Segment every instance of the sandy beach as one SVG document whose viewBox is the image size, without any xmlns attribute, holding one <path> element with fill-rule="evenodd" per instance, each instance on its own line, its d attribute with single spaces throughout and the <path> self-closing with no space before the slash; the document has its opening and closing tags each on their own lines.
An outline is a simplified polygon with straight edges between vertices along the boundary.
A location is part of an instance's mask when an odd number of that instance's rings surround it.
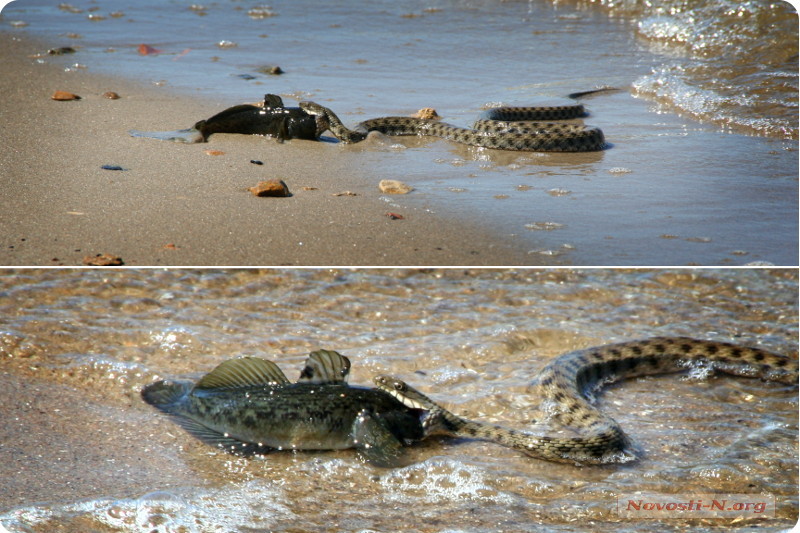
<svg viewBox="0 0 800 533">
<path fill-rule="evenodd" d="M 69 73 L 54 65 L 38 64 L 30 56 L 61 44 L 2 34 L 0 52 L 4 74 L 0 82 L 5 97 L 0 107 L 5 123 L 0 171 L 5 180 L 2 201 L 0 265 L 80 265 L 85 257 L 105 253 L 121 257 L 126 265 L 520 265 L 536 260 L 478 225 L 436 216 L 422 208 L 403 208 L 377 188 L 382 177 L 364 173 L 324 143 L 297 140 L 281 144 L 268 138 L 216 134 L 210 143 L 187 145 L 132 138 L 126 133 L 131 128 L 167 130 L 191 126 L 194 122 L 240 102 L 216 102 L 183 96 L 172 90 L 79 71 Z M 257 198 L 246 189 L 271 178 L 283 179 L 293 196 L 287 198 Z M 81 95 L 80 101 L 53 101 L 50 96 L 58 89 Z M 102 96 L 107 91 L 116 91 L 122 98 L 113 101 Z M 124 171 L 103 170 L 102 165 L 120 165 Z M 207 149 L 223 151 L 224 155 L 207 156 Z M 386 217 L 389 212 L 403 215 L 402 220 Z M 356 196 L 336 194 L 350 191 Z M 264 161 L 261 167 L 250 160 Z"/>
</svg>

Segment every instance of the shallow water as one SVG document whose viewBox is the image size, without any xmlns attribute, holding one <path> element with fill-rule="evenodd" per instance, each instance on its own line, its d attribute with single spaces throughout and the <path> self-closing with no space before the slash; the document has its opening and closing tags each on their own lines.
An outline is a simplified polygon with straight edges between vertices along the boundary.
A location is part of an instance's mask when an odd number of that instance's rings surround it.
<svg viewBox="0 0 800 533">
<path fill-rule="evenodd" d="M 554 92 L 561 83 L 625 81 L 633 72 L 643 73 L 632 83 L 637 94 L 699 119 L 743 131 L 776 137 L 797 139 L 797 11 L 789 2 L 716 0 L 687 3 L 682 0 L 666 0 L 656 3 L 635 1 L 573 0 L 514 2 L 476 1 L 399 2 L 379 1 L 362 6 L 292 2 L 266 4 L 230 2 L 142 1 L 123 6 L 116 2 L 63 2 L 20 0 L 3 10 L 8 24 L 28 24 L 32 31 L 64 36 L 88 52 L 93 66 L 130 76 L 145 73 L 153 81 L 162 79 L 171 85 L 239 99 L 243 84 L 264 85 L 282 93 L 313 94 L 339 102 L 344 109 L 359 108 L 369 114 L 402 111 L 411 99 L 437 96 L 446 84 L 472 78 L 473 82 L 447 93 L 449 108 L 467 109 L 500 98 L 537 96 L 534 88 L 560 95 L 586 87 L 573 87 L 564 93 Z M 135 47 L 143 42 L 163 52 L 143 65 Z M 281 65 L 289 76 L 270 76 L 263 67 Z M 533 58 L 533 64 L 520 73 L 518 66 Z M 532 78 L 538 83 L 513 89 L 507 85 L 523 85 Z M 547 56 L 557 52 L 558 63 L 550 63 Z M 396 102 L 395 107 L 384 108 L 384 101 Z"/>
<path fill-rule="evenodd" d="M 0 390 L 3 397 L 0 439 L 0 523 L 11 531 L 296 531 L 300 530 L 405 531 L 524 531 L 538 526 L 557 531 L 620 531 L 721 530 L 737 526 L 779 530 L 797 522 L 798 389 L 734 377 L 686 380 L 674 375 L 624 381 L 599 396 L 600 405 L 620 422 L 643 453 L 638 462 L 604 467 L 576 467 L 531 459 L 496 445 L 465 440 L 432 439 L 408 450 L 409 466 L 391 471 L 362 464 L 354 452 L 278 453 L 252 460 L 229 457 L 196 441 L 139 400 L 142 385 L 166 377 L 198 377 L 231 356 L 255 355 L 275 360 L 292 379 L 309 351 L 320 347 L 339 350 L 353 360 L 351 384 L 368 384 L 372 375 L 383 372 L 403 378 L 461 415 L 521 428 L 526 426 L 526 385 L 549 359 L 572 349 L 653 335 L 684 335 L 750 344 L 797 357 L 797 271 L 766 270 L 626 271 L 598 270 L 358 270 L 221 271 L 217 270 L 6 270 L 0 280 Z M 616 496 L 637 491 L 699 493 L 758 493 L 776 496 L 778 518 L 658 522 L 621 519 L 616 512 Z"/>
<path fill-rule="evenodd" d="M 604 152 L 585 154 L 512 153 L 467 147 L 440 140 L 397 138 L 351 146 L 330 143 L 328 150 L 348 152 L 353 166 L 378 179 L 401 179 L 417 189 L 411 196 L 386 200 L 410 209 L 428 209 L 455 219 L 480 220 L 499 234 L 515 238 L 536 264 L 599 265 L 741 265 L 755 263 L 797 265 L 797 87 L 796 64 L 796 14 L 786 3 L 698 1 L 689 8 L 676 1 L 643 8 L 639 2 L 511 2 L 473 1 L 334 3 L 278 2 L 265 6 L 241 3 L 138 2 L 122 7 L 117 3 L 20 0 L 3 10 L 3 20 L 11 30 L 46 35 L 78 48 L 77 54 L 41 58 L 80 75 L 88 71 L 112 73 L 210 99 L 209 116 L 230 104 L 258 101 L 265 92 L 281 94 L 288 105 L 307 98 L 331 107 L 350 125 L 374 116 L 406 114 L 431 105 L 449 122 L 468 126 L 485 106 L 499 103 L 528 105 L 562 99 L 566 94 L 599 86 L 618 86 L 622 91 L 585 98 L 589 124 L 602 128 L 611 147 Z M 145 42 L 163 53 L 141 56 L 136 47 Z M 285 75 L 264 74 L 263 67 L 279 64 Z M 137 122 L 121 129 L 151 130 L 153 125 Z M 702 21 L 702 32 L 695 35 L 686 28 Z M 185 128 L 203 117 L 187 117 Z"/>
<path fill-rule="evenodd" d="M 583 9 L 601 9 L 610 16 L 631 22 L 638 40 L 665 61 L 633 83 L 634 93 L 646 99 L 654 99 L 668 109 L 733 130 L 785 138 L 797 139 L 798 101 L 798 32 L 796 7 L 787 1 L 737 0 L 722 0 L 691 2 L 679 0 L 662 0 L 658 2 L 640 2 L 636 0 L 574 0 L 575 5 Z"/>
</svg>

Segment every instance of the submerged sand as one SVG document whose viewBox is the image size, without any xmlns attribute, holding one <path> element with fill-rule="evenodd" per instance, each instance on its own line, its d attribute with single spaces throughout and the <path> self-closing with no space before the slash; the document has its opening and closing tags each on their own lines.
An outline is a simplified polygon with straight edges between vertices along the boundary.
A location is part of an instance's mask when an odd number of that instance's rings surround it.
<svg viewBox="0 0 800 533">
<path fill-rule="evenodd" d="M 0 108 L 4 121 L 0 174 L 3 178 L 0 254 L 1 265 L 81 265 L 85 257 L 104 253 L 121 257 L 125 265 L 536 265 L 534 257 L 476 224 L 436 215 L 421 207 L 400 207 L 377 188 L 381 178 L 356 167 L 351 159 L 325 143 L 295 140 L 281 144 L 273 139 L 238 135 L 214 135 L 211 143 L 186 145 L 129 137 L 128 129 L 169 130 L 186 127 L 238 102 L 213 102 L 180 94 L 173 89 L 93 74 L 83 69 L 72 73 L 30 57 L 60 44 L 2 33 L 0 52 L 4 73 L 0 85 L 4 95 Z M 292 194 L 289 198 L 257 198 L 246 189 L 266 179 L 283 179 Z M 55 101 L 50 98 L 57 89 L 82 96 L 78 101 Z M 107 91 L 116 91 L 122 98 L 113 101 L 102 96 Z M 103 165 L 121 166 L 123 171 L 104 170 Z M 209 149 L 225 152 L 214 156 L 204 153 Z M 402 214 L 403 219 L 391 219 L 386 213 Z"/>
</svg>

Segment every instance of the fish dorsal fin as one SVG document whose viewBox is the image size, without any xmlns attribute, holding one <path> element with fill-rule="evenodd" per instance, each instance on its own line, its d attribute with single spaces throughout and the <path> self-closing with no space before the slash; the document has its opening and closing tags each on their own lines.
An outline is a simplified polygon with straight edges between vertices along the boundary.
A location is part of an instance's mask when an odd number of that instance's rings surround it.
<svg viewBox="0 0 800 533">
<path fill-rule="evenodd" d="M 284 106 L 282 99 L 280 96 L 272 94 L 265 94 L 264 99 L 264 108 L 269 109 L 279 108 L 283 108 Z"/>
<path fill-rule="evenodd" d="M 202 390 L 283 384 L 290 383 L 276 364 L 265 359 L 253 357 L 244 357 L 225 361 L 198 381 L 194 388 Z"/>
<path fill-rule="evenodd" d="M 310 353 L 304 368 L 301 372 L 298 382 L 313 383 L 346 383 L 351 364 L 348 358 L 334 351 L 324 350 L 319 350 L 314 352 Z"/>
</svg>

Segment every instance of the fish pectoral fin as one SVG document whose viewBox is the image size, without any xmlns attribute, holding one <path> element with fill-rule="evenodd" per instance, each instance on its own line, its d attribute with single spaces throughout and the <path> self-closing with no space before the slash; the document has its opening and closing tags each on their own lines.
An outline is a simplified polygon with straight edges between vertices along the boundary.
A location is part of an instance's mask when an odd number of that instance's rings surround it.
<svg viewBox="0 0 800 533">
<path fill-rule="evenodd" d="M 301 372 L 298 382 L 321 384 L 328 383 L 346 383 L 351 364 L 348 358 L 334 351 L 326 350 L 318 350 L 310 353 L 304 368 Z"/>
<path fill-rule="evenodd" d="M 291 138 L 288 131 L 288 120 L 284 118 L 284 119 L 280 120 L 280 125 L 278 128 L 275 136 L 278 143 L 281 144 L 285 142 L 286 140 Z"/>
<path fill-rule="evenodd" d="M 353 427 L 354 446 L 369 463 L 375 466 L 387 468 L 402 466 L 401 459 L 403 452 L 403 445 L 385 425 L 369 411 L 362 410 L 356 418 Z"/>
<path fill-rule="evenodd" d="M 209 445 L 214 446 L 234 455 L 247 456 L 267 453 L 273 449 L 263 445 L 242 441 L 227 434 L 221 433 L 202 424 L 189 417 L 181 415 L 174 414 L 170 416 L 175 422 L 195 438 Z"/>
<path fill-rule="evenodd" d="M 274 363 L 265 359 L 253 357 L 244 357 L 225 361 L 198 381 L 194 388 L 196 390 L 227 389 L 256 386 L 287 384 L 288 380 L 278 366 Z"/>
</svg>

